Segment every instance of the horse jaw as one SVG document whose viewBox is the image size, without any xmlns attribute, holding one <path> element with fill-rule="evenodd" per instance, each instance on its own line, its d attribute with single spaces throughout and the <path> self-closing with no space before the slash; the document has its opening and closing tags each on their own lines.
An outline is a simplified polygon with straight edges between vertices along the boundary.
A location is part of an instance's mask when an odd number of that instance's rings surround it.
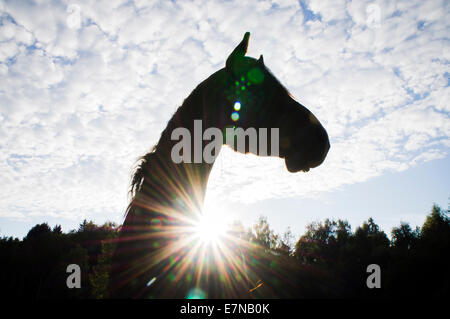
<svg viewBox="0 0 450 319">
<path fill-rule="evenodd" d="M 285 159 L 285 163 L 287 170 L 291 173 L 295 173 L 299 171 L 308 172 L 310 169 L 311 168 L 307 166 L 301 161 L 299 161 L 292 156 L 286 156 Z"/>
</svg>

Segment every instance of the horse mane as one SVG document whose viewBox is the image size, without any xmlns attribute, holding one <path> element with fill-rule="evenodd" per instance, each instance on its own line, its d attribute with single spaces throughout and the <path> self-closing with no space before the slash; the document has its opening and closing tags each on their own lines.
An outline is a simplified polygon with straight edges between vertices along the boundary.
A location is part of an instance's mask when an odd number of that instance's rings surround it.
<svg viewBox="0 0 450 319">
<path fill-rule="evenodd" d="M 158 145 L 154 145 L 149 152 L 144 155 L 139 157 L 134 164 L 134 169 L 131 178 L 129 193 L 130 197 L 133 199 L 140 190 L 145 176 L 150 173 L 151 163 L 155 154 L 156 149 Z"/>
<path fill-rule="evenodd" d="M 132 173 L 129 191 L 130 203 L 126 209 L 125 216 L 130 212 L 133 202 L 133 200 L 137 194 L 141 192 L 145 177 L 152 176 L 154 167 L 152 164 L 157 158 L 157 152 L 163 143 L 169 139 L 171 132 L 184 116 L 187 111 L 191 111 L 195 106 L 195 100 L 194 98 L 203 86 L 202 85 L 206 80 L 196 87 L 177 109 L 169 121 L 166 127 L 163 131 L 157 144 L 150 148 L 149 152 L 144 155 L 139 157 L 135 162 L 133 166 L 134 168 Z"/>
</svg>

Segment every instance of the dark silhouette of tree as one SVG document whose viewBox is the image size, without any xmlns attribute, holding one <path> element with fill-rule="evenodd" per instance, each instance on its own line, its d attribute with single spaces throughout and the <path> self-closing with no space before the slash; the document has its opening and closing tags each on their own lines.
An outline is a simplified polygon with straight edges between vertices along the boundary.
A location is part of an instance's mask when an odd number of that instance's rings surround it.
<svg viewBox="0 0 450 319">
<path fill-rule="evenodd" d="M 347 221 L 338 220 L 337 222 L 329 219 L 327 219 L 323 222 L 314 222 L 306 226 L 306 233 L 302 236 L 300 238 L 295 247 L 294 257 L 296 257 L 304 263 L 311 264 L 324 264 L 335 263 L 341 246 L 346 243 L 350 235 L 350 227 Z"/>
<path fill-rule="evenodd" d="M 256 224 L 254 224 L 251 230 L 249 230 L 251 241 L 257 244 L 266 249 L 276 249 L 278 242 L 278 236 L 270 227 L 267 221 L 267 218 L 263 216 L 260 216 Z"/>
<path fill-rule="evenodd" d="M 111 258 L 114 251 L 114 243 L 105 241 L 107 242 L 102 242 L 102 246 L 101 253 L 98 257 L 97 264 L 92 267 L 92 272 L 89 276 L 89 281 L 92 288 L 92 297 L 98 299 L 102 299 L 108 297 L 108 291 L 109 277 Z"/>
<path fill-rule="evenodd" d="M 53 233 L 56 234 L 60 235 L 62 234 L 62 230 L 61 225 L 55 225 L 52 230 Z"/>
<path fill-rule="evenodd" d="M 448 217 L 448 211 L 444 211 L 436 205 L 433 205 L 431 214 L 427 216 L 425 221 L 421 229 L 420 239 L 417 245 L 415 263 L 415 276 L 420 278 L 415 280 L 420 286 L 422 291 L 428 291 L 428 294 L 423 295 L 430 296 L 441 297 L 448 296 L 450 289 L 450 277 L 447 270 L 450 269 L 450 260 L 449 256 L 450 246 L 450 221 Z"/>
<path fill-rule="evenodd" d="M 25 238 L 25 240 L 30 240 L 41 239 L 45 237 L 48 237 L 52 232 L 48 224 L 46 223 L 42 223 L 44 224 L 39 224 L 33 227 L 27 234 Z"/>
<path fill-rule="evenodd" d="M 292 254 L 294 250 L 295 240 L 295 238 L 290 228 L 291 227 L 288 227 L 279 240 L 276 250 L 280 253 L 288 256 Z"/>
<path fill-rule="evenodd" d="M 438 205 L 433 205 L 432 209 L 431 214 L 427 216 L 423 226 L 422 225 L 421 234 L 422 240 L 426 241 L 430 245 L 436 245 L 440 246 L 443 244 L 448 243 L 449 237 L 450 228 L 450 224 L 448 215 L 448 211 L 443 211 Z"/>
<path fill-rule="evenodd" d="M 409 224 L 402 222 L 399 227 L 394 227 L 391 233 L 391 246 L 397 251 L 405 252 L 409 252 L 413 248 L 415 247 L 419 238 L 420 234 L 420 228 L 417 227 L 415 230 L 412 230 Z"/>
</svg>

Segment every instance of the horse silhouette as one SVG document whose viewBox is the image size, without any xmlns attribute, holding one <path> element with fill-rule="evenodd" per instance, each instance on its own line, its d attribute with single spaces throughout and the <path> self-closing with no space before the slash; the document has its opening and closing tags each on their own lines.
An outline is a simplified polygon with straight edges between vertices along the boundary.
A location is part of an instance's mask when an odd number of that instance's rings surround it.
<svg viewBox="0 0 450 319">
<path fill-rule="evenodd" d="M 243 275 L 242 262 L 229 260 L 226 268 L 205 263 L 209 257 L 198 253 L 198 243 L 192 239 L 192 225 L 200 216 L 208 179 L 213 164 L 204 160 L 176 163 L 171 159 L 171 152 L 176 142 L 171 138 L 173 130 L 182 127 L 193 133 L 195 120 L 202 120 L 203 130 L 213 127 L 223 130 L 230 127 L 269 129 L 268 140 L 271 145 L 270 128 L 279 128 L 279 151 L 277 155 L 285 160 L 286 167 L 290 172 L 305 171 L 318 166 L 324 161 L 330 146 L 326 130 L 309 110 L 293 99 L 286 89 L 265 66 L 262 55 L 257 59 L 245 56 L 250 35 L 247 31 L 240 43 L 227 58 L 225 68 L 216 72 L 198 85 L 184 101 L 169 121 L 156 146 L 141 158 L 132 178 L 131 189 L 132 198 L 127 210 L 112 260 L 110 291 L 111 296 L 117 298 L 185 298 L 192 289 L 203 291 L 206 297 L 248 297 L 248 284 Z M 238 151 L 259 154 L 258 149 L 245 148 L 240 150 L 234 147 Z M 229 247 L 230 254 L 236 255 L 236 248 Z M 238 113 L 235 106 L 238 100 L 240 108 Z M 227 289 L 226 285 L 232 285 L 234 289 Z M 192 139 L 191 145 L 198 143 Z M 203 148 L 207 141 L 202 141 Z M 230 277 L 235 278 L 230 284 Z"/>
</svg>

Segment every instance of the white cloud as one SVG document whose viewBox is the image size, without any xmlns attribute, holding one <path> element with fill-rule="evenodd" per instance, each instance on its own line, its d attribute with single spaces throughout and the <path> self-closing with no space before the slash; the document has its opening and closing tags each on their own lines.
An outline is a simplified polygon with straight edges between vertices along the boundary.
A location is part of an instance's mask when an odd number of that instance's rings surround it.
<svg viewBox="0 0 450 319">
<path fill-rule="evenodd" d="M 384 1 L 306 1 L 310 12 L 303 12 L 297 1 L 179 1 L 79 1 L 69 10 L 70 1 L 0 1 L 0 184 L 7 185 L 0 195 L 0 216 L 23 218 L 27 216 L 56 216 L 75 218 L 110 213 L 112 218 L 121 216 L 127 203 L 126 193 L 130 170 L 134 160 L 154 144 L 174 111 L 197 84 L 224 65 L 226 57 L 247 30 L 252 32 L 248 55 L 258 57 L 261 53 L 273 72 L 301 102 L 314 112 L 328 130 L 332 144 L 329 156 L 323 165 L 307 174 L 289 174 L 282 160 L 236 154 L 224 148 L 211 176 L 208 194 L 225 200 L 251 202 L 269 198 L 308 196 L 366 180 L 389 171 L 399 171 L 420 163 L 445 156 L 450 146 L 449 105 L 449 73 L 448 6 L 445 1 L 400 2 Z M 79 25 L 73 24 L 73 14 L 79 14 Z M 321 18 L 304 22 L 312 13 Z"/>
<path fill-rule="evenodd" d="M 311 0 L 306 2 L 311 10 L 315 13 L 321 15 L 323 20 L 328 22 L 332 20 L 341 20 L 346 18 L 346 0 L 330 1 Z"/>
</svg>

